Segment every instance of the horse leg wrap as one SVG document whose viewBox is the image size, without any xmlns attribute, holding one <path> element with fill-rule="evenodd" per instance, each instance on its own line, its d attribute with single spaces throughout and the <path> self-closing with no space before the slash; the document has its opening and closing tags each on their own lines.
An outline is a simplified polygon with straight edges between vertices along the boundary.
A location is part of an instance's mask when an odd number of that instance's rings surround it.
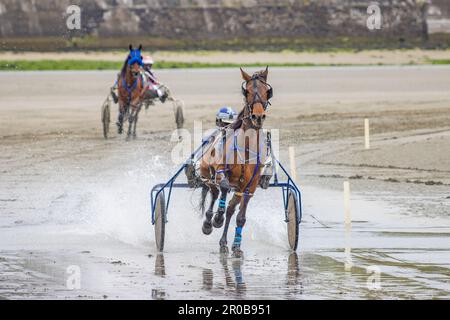
<svg viewBox="0 0 450 320">
<path fill-rule="evenodd" d="M 235 232 L 235 236 L 233 244 L 233 251 L 234 251 L 240 248 L 242 239 L 242 227 L 236 227 Z"/>
<path fill-rule="evenodd" d="M 219 199 L 219 203 L 218 212 L 219 213 L 223 215 L 225 213 L 226 207 L 226 200 L 224 199 Z"/>
</svg>

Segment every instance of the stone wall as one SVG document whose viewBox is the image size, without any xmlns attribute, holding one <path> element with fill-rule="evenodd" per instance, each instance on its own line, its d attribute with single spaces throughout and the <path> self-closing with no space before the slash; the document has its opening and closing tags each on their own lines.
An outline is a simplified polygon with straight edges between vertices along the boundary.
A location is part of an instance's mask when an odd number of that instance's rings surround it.
<svg viewBox="0 0 450 320">
<path fill-rule="evenodd" d="M 450 0 L 433 0 L 429 8 L 428 21 L 429 31 L 431 34 L 436 33 L 450 33 Z"/>
<path fill-rule="evenodd" d="M 383 18 L 383 28 L 377 32 L 369 31 L 366 26 L 367 8 L 371 1 L 364 0 L 214 0 L 0 0 L 0 37 L 56 37 L 69 35 L 90 35 L 102 37 L 131 36 L 145 36 L 171 39 L 208 40 L 241 38 L 312 37 L 333 37 L 337 36 L 360 37 L 419 37 L 422 29 L 420 11 L 415 0 L 379 0 Z M 75 34 L 66 30 L 64 14 L 66 9 L 71 4 L 81 5 L 82 13 L 82 30 Z"/>
</svg>

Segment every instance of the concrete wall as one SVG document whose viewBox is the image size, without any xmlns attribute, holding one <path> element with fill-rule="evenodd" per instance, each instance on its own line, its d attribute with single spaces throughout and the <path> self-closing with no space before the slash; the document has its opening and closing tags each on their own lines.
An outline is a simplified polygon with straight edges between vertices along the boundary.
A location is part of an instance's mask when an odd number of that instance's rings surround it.
<svg viewBox="0 0 450 320">
<path fill-rule="evenodd" d="M 433 0 L 429 6 L 428 17 L 428 24 L 430 34 L 437 33 L 450 33 L 450 0 Z"/>
<path fill-rule="evenodd" d="M 73 35 L 65 26 L 64 12 L 69 4 L 79 4 L 82 9 L 82 30 L 74 35 L 119 36 L 146 36 L 173 39 L 199 39 L 203 40 L 216 39 L 280 37 L 292 37 L 311 36 L 315 37 L 354 36 L 408 37 L 419 37 L 422 29 L 420 11 L 415 0 L 379 0 L 383 16 L 383 28 L 375 33 L 368 30 L 366 26 L 367 15 L 366 11 L 370 1 L 362 0 L 206 0 L 0 0 L 0 37 L 58 36 Z"/>
</svg>

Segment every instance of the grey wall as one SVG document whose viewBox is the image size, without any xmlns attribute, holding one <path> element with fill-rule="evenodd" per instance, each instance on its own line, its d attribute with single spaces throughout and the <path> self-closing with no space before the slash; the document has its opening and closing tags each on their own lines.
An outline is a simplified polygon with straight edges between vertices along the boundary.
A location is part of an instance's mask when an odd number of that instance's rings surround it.
<svg viewBox="0 0 450 320">
<path fill-rule="evenodd" d="M 64 12 L 69 4 L 79 4 L 82 9 L 82 34 L 105 36 L 121 36 L 125 35 L 148 36 L 175 39 L 228 39 L 236 37 L 260 37 L 335 36 L 369 36 L 374 34 L 366 28 L 367 8 L 370 1 L 363 0 L 236 0 L 54 0 L 0 0 L 0 37 L 59 36 L 68 34 L 65 24 Z M 415 0 L 380 0 L 383 16 L 383 29 L 377 32 L 377 36 L 394 37 L 420 36 L 421 29 L 420 12 Z"/>
</svg>

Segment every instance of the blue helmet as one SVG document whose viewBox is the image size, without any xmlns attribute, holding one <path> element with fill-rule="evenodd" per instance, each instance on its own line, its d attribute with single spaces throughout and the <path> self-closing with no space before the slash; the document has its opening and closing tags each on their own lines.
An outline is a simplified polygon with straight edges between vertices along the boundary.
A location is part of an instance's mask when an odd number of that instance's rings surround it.
<svg viewBox="0 0 450 320">
<path fill-rule="evenodd" d="M 223 107 L 217 112 L 216 117 L 216 123 L 218 124 L 221 122 L 227 124 L 233 123 L 236 119 L 237 117 L 237 113 L 230 107 Z"/>
</svg>

